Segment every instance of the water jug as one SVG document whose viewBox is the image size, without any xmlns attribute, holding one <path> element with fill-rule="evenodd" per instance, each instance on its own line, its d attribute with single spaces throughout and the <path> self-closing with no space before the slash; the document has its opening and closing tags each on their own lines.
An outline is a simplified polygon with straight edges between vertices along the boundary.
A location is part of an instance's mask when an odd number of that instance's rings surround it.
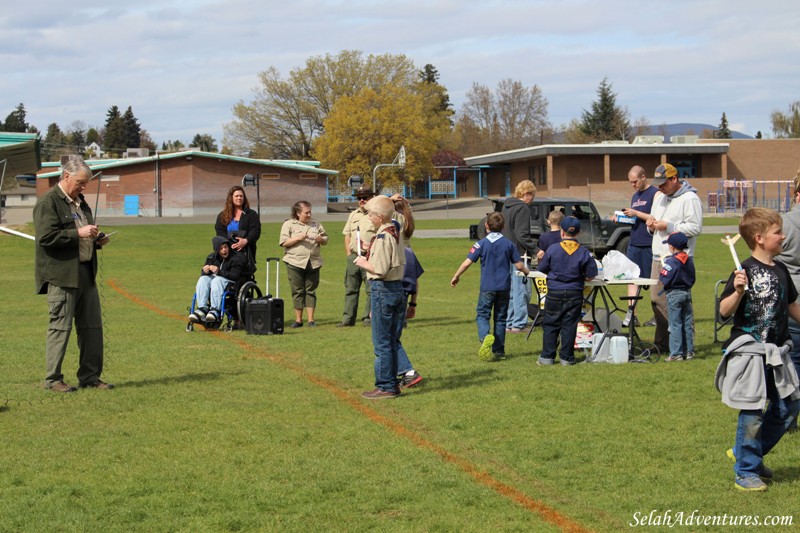
<svg viewBox="0 0 800 533">
<path fill-rule="evenodd" d="M 610 362 L 610 350 L 611 342 L 613 337 L 609 336 L 606 337 L 601 346 L 599 345 L 603 335 L 602 333 L 595 333 L 592 337 L 592 343 L 591 360 L 594 362 Z"/>
<path fill-rule="evenodd" d="M 627 363 L 629 358 L 628 349 L 628 341 L 626 337 L 622 336 L 613 336 L 606 340 L 610 342 L 609 352 L 610 350 L 610 358 L 611 362 L 616 364 Z"/>
</svg>

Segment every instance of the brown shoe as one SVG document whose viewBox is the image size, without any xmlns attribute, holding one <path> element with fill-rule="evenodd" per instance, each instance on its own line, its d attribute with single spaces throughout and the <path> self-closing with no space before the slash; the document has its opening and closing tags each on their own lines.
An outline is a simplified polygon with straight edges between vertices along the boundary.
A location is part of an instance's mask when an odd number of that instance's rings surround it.
<svg viewBox="0 0 800 533">
<path fill-rule="evenodd" d="M 106 383 L 100 380 L 95 381 L 97 382 L 85 384 L 79 384 L 80 388 L 92 388 L 104 390 L 109 390 L 114 388 L 113 384 Z"/>
<path fill-rule="evenodd" d="M 46 390 L 47 389 L 55 392 L 66 393 L 74 392 L 78 389 L 67 384 L 63 381 L 53 382 L 50 386 L 45 385 Z"/>
<path fill-rule="evenodd" d="M 371 391 L 367 391 L 362 393 L 362 397 L 373 400 L 380 399 L 384 399 L 395 398 L 401 394 L 399 390 L 390 391 L 386 391 L 376 388 Z"/>
</svg>

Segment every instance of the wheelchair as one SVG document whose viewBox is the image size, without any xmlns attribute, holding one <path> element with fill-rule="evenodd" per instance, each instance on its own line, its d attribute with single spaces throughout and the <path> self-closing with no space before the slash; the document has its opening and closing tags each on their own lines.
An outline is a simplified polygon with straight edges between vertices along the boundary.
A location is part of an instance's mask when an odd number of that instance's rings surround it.
<svg viewBox="0 0 800 533">
<path fill-rule="evenodd" d="M 216 320 L 208 321 L 203 317 L 197 322 L 188 321 L 185 330 L 189 332 L 193 331 L 196 323 L 200 325 L 206 330 L 217 330 L 221 328 L 225 331 L 231 331 L 235 329 L 245 329 L 245 305 L 247 299 L 253 299 L 262 297 L 262 292 L 255 282 L 255 263 L 248 257 L 250 265 L 248 271 L 236 282 L 229 282 L 225 288 L 219 304 L 212 306 L 220 310 L 221 314 Z M 187 309 L 191 315 L 198 307 L 196 292 L 193 296 L 191 306 Z M 239 322 L 238 328 L 234 327 L 237 321 Z M 199 307 L 205 306 L 204 301 Z"/>
</svg>

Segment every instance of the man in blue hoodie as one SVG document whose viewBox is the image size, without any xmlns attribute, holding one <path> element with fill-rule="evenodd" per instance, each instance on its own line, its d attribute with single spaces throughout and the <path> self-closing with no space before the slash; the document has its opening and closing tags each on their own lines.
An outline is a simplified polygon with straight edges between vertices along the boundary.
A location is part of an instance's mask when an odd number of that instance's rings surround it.
<svg viewBox="0 0 800 533">
<path fill-rule="evenodd" d="M 653 260 L 650 279 L 658 279 L 663 259 L 670 255 L 666 240 L 671 233 L 682 232 L 688 239 L 687 254 L 694 257 L 696 238 L 702 231 L 702 204 L 694 188 L 685 180 L 679 178 L 677 169 L 672 164 L 662 164 L 656 168 L 652 182 L 659 190 L 654 199 L 650 217 L 646 221 L 648 230 L 653 236 L 652 244 Z M 651 299 L 656 325 L 654 343 L 663 354 L 669 350 L 668 314 L 666 299 L 661 281 L 651 287 Z"/>
</svg>

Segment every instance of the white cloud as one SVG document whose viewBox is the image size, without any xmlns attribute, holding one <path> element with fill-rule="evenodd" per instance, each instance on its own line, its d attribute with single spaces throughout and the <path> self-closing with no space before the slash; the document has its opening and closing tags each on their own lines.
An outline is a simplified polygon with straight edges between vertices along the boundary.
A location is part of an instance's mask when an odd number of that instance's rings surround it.
<svg viewBox="0 0 800 533">
<path fill-rule="evenodd" d="M 76 119 L 100 127 L 110 106 L 130 107 L 156 141 L 208 132 L 221 142 L 223 123 L 231 121 L 231 107 L 237 100 L 251 100 L 258 72 L 274 65 L 284 75 L 312 56 L 356 48 L 368 53 L 408 54 L 418 66 L 434 64 L 457 107 L 474 81 L 492 87 L 505 77 L 540 86 L 550 105 L 550 118 L 557 126 L 577 117 L 595 99 L 598 83 L 606 76 L 633 118 L 646 117 L 652 122 L 704 122 L 718 125 L 722 112 L 745 133 L 769 132 L 769 113 L 798 99 L 800 40 L 796 39 L 797 7 L 788 0 L 756 3 L 740 0 L 678 0 L 657 5 L 629 0 L 590 1 L 496 0 L 483 2 L 339 1 L 255 2 L 251 0 L 140 0 L 128 7 L 112 7 L 98 0 L 42 1 L 18 4 L 12 13 L 0 15 L 0 120 L 20 102 L 25 102 L 29 121 L 43 130 L 52 121 L 64 127 Z"/>
</svg>

